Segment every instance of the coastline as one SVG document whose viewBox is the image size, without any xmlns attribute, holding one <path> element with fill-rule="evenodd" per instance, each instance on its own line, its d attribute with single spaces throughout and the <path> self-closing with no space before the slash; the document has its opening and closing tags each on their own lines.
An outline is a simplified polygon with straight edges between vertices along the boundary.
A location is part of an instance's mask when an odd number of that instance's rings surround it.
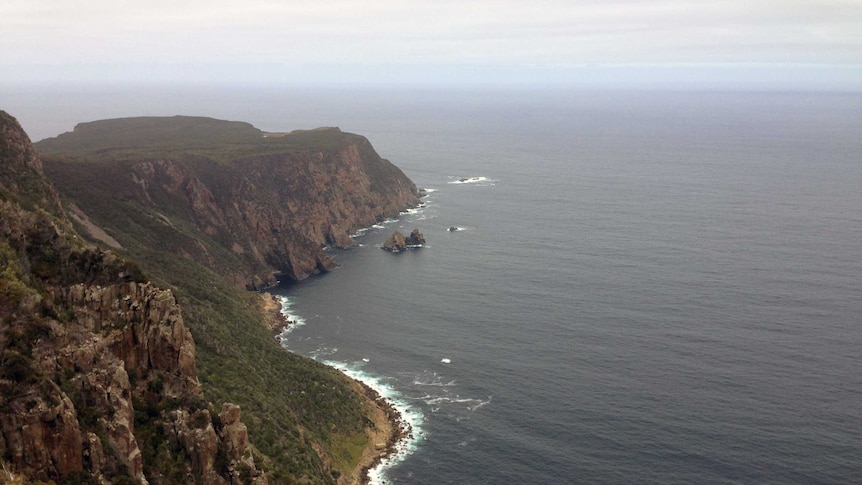
<svg viewBox="0 0 862 485">
<path fill-rule="evenodd" d="M 350 473 L 342 475 L 337 481 L 341 485 L 361 484 L 366 485 L 370 483 L 369 472 L 379 465 L 384 459 L 398 452 L 398 443 L 413 436 L 410 424 L 406 422 L 399 411 L 377 391 L 367 384 L 348 375 L 334 366 L 330 366 L 352 381 L 355 392 L 365 398 L 367 407 L 367 416 L 372 424 L 366 430 L 369 440 L 358 463 Z M 295 323 L 283 310 L 283 304 L 279 298 L 267 292 L 261 292 L 260 306 L 264 324 L 277 339 Z"/>
<path fill-rule="evenodd" d="M 397 446 L 399 442 L 412 436 L 411 428 L 394 406 L 366 383 L 353 379 L 357 386 L 356 391 L 364 395 L 369 403 L 370 417 L 374 427 L 365 428 L 371 442 L 363 452 L 360 461 L 354 469 L 345 484 L 356 483 L 366 485 L 370 483 L 369 472 L 379 465 L 386 458 L 398 452 Z"/>
<path fill-rule="evenodd" d="M 259 293 L 261 301 L 261 312 L 265 326 L 276 336 L 281 333 L 292 323 L 282 311 L 282 306 L 278 298 L 270 293 L 264 291 Z"/>
</svg>

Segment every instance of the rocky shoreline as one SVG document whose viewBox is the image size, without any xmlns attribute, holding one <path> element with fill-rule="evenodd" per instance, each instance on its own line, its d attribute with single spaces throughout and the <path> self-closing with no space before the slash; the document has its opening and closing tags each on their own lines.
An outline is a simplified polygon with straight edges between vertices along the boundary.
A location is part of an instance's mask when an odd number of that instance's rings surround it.
<svg viewBox="0 0 862 485">
<path fill-rule="evenodd" d="M 282 306 L 277 297 L 267 292 L 259 293 L 261 300 L 262 321 L 272 334 L 277 337 L 292 323 L 282 312 Z"/>
<path fill-rule="evenodd" d="M 367 485 L 370 481 L 369 472 L 380 464 L 382 460 L 398 452 L 397 446 L 400 441 L 412 438 L 412 428 L 403 418 L 395 407 L 375 390 L 362 381 L 350 378 L 355 382 L 354 390 L 367 398 L 371 408 L 369 417 L 374 426 L 367 429 L 369 436 L 369 444 L 363 452 L 360 462 L 349 475 L 343 475 L 337 482 L 342 485 L 355 484 Z M 264 316 L 263 321 L 277 339 L 287 327 L 294 323 L 281 312 L 282 307 L 277 297 L 264 291 L 261 295 L 261 309 Z"/>
<path fill-rule="evenodd" d="M 380 464 L 382 460 L 398 452 L 398 443 L 403 440 L 413 438 L 412 429 L 393 405 L 368 385 L 360 381 L 356 381 L 361 387 L 365 396 L 373 403 L 377 410 L 374 414 L 375 418 L 379 418 L 381 411 L 385 419 L 381 420 L 374 419 L 375 430 L 381 430 L 386 439 L 382 442 L 375 440 L 375 431 L 370 431 L 372 439 L 370 445 L 363 454 L 363 458 L 359 465 L 359 483 L 366 485 L 370 482 L 369 471 L 373 469 Z"/>
</svg>

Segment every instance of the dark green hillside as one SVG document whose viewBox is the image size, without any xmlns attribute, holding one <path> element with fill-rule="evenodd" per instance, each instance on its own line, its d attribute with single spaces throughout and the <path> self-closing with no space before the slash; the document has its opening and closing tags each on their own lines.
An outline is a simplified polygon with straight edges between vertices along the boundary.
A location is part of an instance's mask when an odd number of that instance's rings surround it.
<svg viewBox="0 0 862 485">
<path fill-rule="evenodd" d="M 238 143 L 245 143 L 263 136 L 261 132 L 248 123 L 224 121 L 200 117 L 176 116 L 168 118 L 158 117 L 146 117 L 96 121 L 78 124 L 73 131 L 40 142 L 40 153 L 48 154 L 55 150 L 61 150 L 65 155 L 86 154 L 108 155 L 118 152 L 133 153 L 137 150 L 146 150 L 157 146 L 168 151 L 178 149 L 192 149 L 210 146 L 214 144 L 227 145 Z"/>
<path fill-rule="evenodd" d="M 266 133 L 245 122 L 226 121 L 203 117 L 175 116 L 171 117 L 142 117 L 95 121 L 78 124 L 73 131 L 38 142 L 39 152 L 45 156 L 61 156 L 65 158 L 91 161 L 100 160 L 137 159 L 170 156 L 180 153 L 201 155 L 215 161 L 227 161 L 247 156 L 305 150 L 334 150 L 344 146 L 351 136 L 345 134 L 336 128 L 326 128 L 311 130 L 300 130 L 289 133 Z"/>
</svg>

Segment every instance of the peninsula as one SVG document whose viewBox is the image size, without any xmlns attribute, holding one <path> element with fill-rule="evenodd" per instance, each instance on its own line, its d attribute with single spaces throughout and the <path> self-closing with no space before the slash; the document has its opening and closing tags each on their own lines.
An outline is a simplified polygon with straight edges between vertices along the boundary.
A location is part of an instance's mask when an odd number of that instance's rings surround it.
<svg viewBox="0 0 862 485">
<path fill-rule="evenodd" d="M 335 370 L 283 350 L 272 337 L 271 324 L 279 318 L 268 294 L 256 292 L 284 279 L 299 280 L 337 265 L 324 248 L 352 246 L 350 234 L 419 204 L 419 191 L 400 170 L 377 154 L 367 139 L 332 128 L 268 134 L 246 123 L 195 117 L 133 118 L 82 123 L 69 133 L 33 145 L 13 117 L 0 111 L 0 269 L 3 273 L 0 332 L 3 374 L 0 378 L 0 453 L 7 473 L 34 480 L 129 483 L 360 483 L 362 473 L 401 432 L 397 416 L 371 392 Z"/>
</svg>

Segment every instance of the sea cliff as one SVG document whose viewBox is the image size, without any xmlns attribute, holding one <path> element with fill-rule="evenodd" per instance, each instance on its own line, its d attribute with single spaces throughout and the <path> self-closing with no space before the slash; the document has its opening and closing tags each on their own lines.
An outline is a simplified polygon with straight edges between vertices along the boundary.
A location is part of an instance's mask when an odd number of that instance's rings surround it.
<svg viewBox="0 0 862 485">
<path fill-rule="evenodd" d="M 351 247 L 350 234 L 419 204 L 416 186 L 395 166 L 379 156 L 366 138 L 329 128 L 287 133 L 265 133 L 247 124 L 191 117 L 121 119 L 79 124 L 73 132 L 37 143 L 49 177 L 56 182 L 62 195 L 76 205 L 76 212 L 102 228 L 123 247 L 152 246 L 156 239 L 161 249 L 172 251 L 218 272 L 240 285 L 258 288 L 274 283 L 274 273 L 295 280 L 333 268 L 336 263 L 322 250 L 328 246 Z"/>
<path fill-rule="evenodd" d="M 379 157 L 365 138 L 331 129 L 268 135 L 244 123 L 185 117 L 118 120 L 81 125 L 72 133 L 38 144 L 39 155 L 13 117 L 0 111 L 0 309 L 0 358 L 4 359 L 0 379 L 0 451 L 6 479 L 102 483 L 356 483 L 386 423 L 380 406 L 350 379 L 328 367 L 284 351 L 274 342 L 260 295 L 246 290 L 273 284 L 276 274 L 298 280 L 336 265 L 324 248 L 351 245 L 350 233 L 418 203 L 416 188 L 395 166 Z M 388 426 L 388 437 L 397 435 L 397 426 Z"/>
</svg>

